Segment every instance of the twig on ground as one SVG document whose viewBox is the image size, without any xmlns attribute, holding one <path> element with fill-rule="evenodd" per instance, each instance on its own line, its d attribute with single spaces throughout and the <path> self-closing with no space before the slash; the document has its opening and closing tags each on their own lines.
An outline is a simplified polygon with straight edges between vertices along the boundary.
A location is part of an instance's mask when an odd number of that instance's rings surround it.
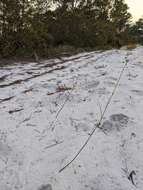
<svg viewBox="0 0 143 190">
<path fill-rule="evenodd" d="M 135 187 L 136 185 L 134 181 L 134 177 L 132 176 L 136 175 L 135 171 L 133 170 L 132 170 L 129 175 L 128 178 Z"/>
<path fill-rule="evenodd" d="M 20 109 L 10 110 L 7 112 L 10 114 L 16 113 L 21 111 L 25 109 L 21 108 Z"/>
<path fill-rule="evenodd" d="M 61 142 L 57 142 L 51 145 L 45 147 L 44 149 L 48 149 L 58 145 L 63 143 L 65 141 L 59 141 Z"/>
<path fill-rule="evenodd" d="M 0 103 L 8 101 L 14 98 L 16 96 L 12 96 L 7 98 L 1 99 L 0 98 Z"/>
</svg>

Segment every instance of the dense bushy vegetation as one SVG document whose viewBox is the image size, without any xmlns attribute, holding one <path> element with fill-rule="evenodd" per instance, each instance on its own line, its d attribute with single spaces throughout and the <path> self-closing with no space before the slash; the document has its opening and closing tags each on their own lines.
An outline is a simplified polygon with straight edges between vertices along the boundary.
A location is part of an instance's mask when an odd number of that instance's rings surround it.
<svg viewBox="0 0 143 190">
<path fill-rule="evenodd" d="M 131 16 L 128 11 L 128 7 L 123 0 L 0 0 L 0 53 L 1 57 L 16 56 L 32 56 L 37 53 L 40 56 L 47 56 L 54 49 L 62 46 L 78 48 L 102 48 L 119 47 L 127 43 L 132 40 L 132 36 L 135 30 L 132 31 L 129 24 Z"/>
<path fill-rule="evenodd" d="M 142 45 L 143 45 L 143 18 L 140 18 L 136 23 L 131 26 L 133 27 L 130 27 L 130 34 L 134 39 L 136 42 Z"/>
</svg>

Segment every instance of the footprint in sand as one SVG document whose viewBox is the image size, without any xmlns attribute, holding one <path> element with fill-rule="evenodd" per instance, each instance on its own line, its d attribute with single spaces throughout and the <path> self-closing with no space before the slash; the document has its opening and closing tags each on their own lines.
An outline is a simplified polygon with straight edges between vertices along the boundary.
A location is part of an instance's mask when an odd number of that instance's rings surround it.
<svg viewBox="0 0 143 190">
<path fill-rule="evenodd" d="M 102 128 L 104 132 L 120 131 L 120 130 L 124 129 L 127 125 L 129 121 L 129 117 L 121 113 L 119 114 L 114 114 L 110 116 L 109 120 L 104 121 L 104 123 L 103 123 L 101 128 Z"/>
<path fill-rule="evenodd" d="M 37 190 L 52 190 L 52 186 L 49 184 L 45 185 L 43 185 Z"/>
</svg>

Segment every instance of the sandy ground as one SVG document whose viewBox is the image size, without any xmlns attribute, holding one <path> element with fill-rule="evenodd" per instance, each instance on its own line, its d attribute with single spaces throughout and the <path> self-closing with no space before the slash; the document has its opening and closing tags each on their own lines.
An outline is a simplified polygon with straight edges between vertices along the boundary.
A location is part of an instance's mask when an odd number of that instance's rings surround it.
<svg viewBox="0 0 143 190">
<path fill-rule="evenodd" d="M 128 190 L 143 190 L 143 47 L 139 47 L 132 51 L 120 50 L 113 50 L 101 52 L 96 52 L 84 53 L 60 60 L 56 59 L 47 60 L 40 64 L 34 63 L 24 64 L 16 63 L 12 65 L 0 68 L 0 190 Z M 62 172 L 58 173 L 60 169 L 70 162 L 87 139 L 98 122 L 110 96 L 111 95 L 119 77 L 121 71 L 126 61 L 128 62 L 122 77 L 101 124 L 101 129 L 97 129 L 85 148 L 73 163 Z"/>
</svg>

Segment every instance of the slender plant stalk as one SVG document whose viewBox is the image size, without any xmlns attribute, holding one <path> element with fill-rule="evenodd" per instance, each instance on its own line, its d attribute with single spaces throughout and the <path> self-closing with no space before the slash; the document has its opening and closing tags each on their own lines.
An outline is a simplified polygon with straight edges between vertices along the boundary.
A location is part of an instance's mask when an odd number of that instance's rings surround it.
<svg viewBox="0 0 143 190">
<path fill-rule="evenodd" d="M 86 146 L 95 132 L 97 128 L 100 128 L 102 121 L 109 105 L 110 105 L 112 99 L 115 93 L 120 81 L 126 67 L 128 63 L 128 60 L 126 55 L 125 59 L 125 63 L 121 71 L 118 79 L 116 83 L 112 93 L 109 98 L 103 111 L 99 121 L 95 126 L 90 135 L 83 145 L 82 146 L 77 153 L 70 162 L 63 167 L 63 168 L 59 170 L 59 173 L 66 169 L 67 167 L 71 165 L 74 161 L 80 154 Z"/>
</svg>

